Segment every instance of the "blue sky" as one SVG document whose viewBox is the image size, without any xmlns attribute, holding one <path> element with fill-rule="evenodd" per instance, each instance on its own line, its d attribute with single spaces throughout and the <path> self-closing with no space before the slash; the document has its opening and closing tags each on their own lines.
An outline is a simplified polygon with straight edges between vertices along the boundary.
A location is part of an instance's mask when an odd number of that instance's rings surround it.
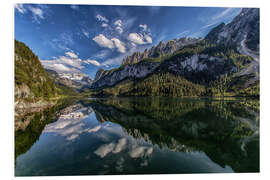
<svg viewBox="0 0 270 180">
<path fill-rule="evenodd" d="M 59 72 L 83 72 L 93 78 L 96 72 L 99 68 L 109 69 L 117 67 L 121 64 L 123 58 L 131 54 L 136 51 L 141 51 L 154 45 L 158 44 L 161 40 L 165 41 L 182 37 L 203 37 L 208 33 L 210 29 L 222 22 L 228 23 L 240 12 L 240 8 L 173 7 L 135 6 L 115 6 L 73 5 L 15 4 L 15 39 L 23 42 L 31 48 L 34 53 L 38 56 L 42 63 L 46 68 L 53 69 Z"/>
</svg>

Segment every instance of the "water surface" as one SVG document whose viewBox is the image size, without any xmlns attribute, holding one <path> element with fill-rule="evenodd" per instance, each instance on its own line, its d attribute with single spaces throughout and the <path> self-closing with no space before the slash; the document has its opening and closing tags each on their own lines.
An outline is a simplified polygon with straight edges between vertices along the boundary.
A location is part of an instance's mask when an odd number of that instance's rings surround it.
<svg viewBox="0 0 270 180">
<path fill-rule="evenodd" d="M 222 100 L 206 99 L 170 98 L 110 98 L 106 99 L 90 99 L 73 101 L 60 108 L 55 108 L 37 113 L 33 113 L 23 118 L 22 122 L 29 122 L 15 132 L 15 155 L 16 159 L 15 170 L 15 176 L 70 175 L 122 174 L 205 173 L 248 172 L 259 172 L 259 120 L 258 101 L 243 99 Z"/>
</svg>

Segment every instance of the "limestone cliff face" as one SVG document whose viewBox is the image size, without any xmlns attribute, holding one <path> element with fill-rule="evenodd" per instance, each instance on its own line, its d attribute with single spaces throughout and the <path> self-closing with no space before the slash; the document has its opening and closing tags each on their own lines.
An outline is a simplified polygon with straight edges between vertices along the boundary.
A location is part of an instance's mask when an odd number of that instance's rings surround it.
<svg viewBox="0 0 270 180">
<path fill-rule="evenodd" d="M 218 26 L 214 28 L 209 32 L 205 38 L 207 40 L 217 43 L 230 44 L 234 44 L 238 46 L 242 46 L 241 43 L 244 40 L 248 47 L 248 48 L 258 52 L 259 50 L 259 28 L 260 24 L 259 20 L 260 16 L 258 8 L 243 8 L 240 13 L 240 14 L 235 17 L 230 23 L 226 25 L 223 23 Z"/>
<path fill-rule="evenodd" d="M 146 76 L 154 71 L 155 69 L 159 64 L 160 63 L 146 62 L 142 62 L 144 61 L 134 64 L 128 64 L 122 68 L 119 69 L 114 71 L 106 71 L 102 77 L 93 83 L 91 87 L 94 88 L 98 88 L 112 86 L 121 81 L 127 78 L 141 78 Z"/>
<path fill-rule="evenodd" d="M 163 41 L 162 41 L 156 46 L 151 47 L 153 48 L 147 49 L 146 49 L 142 52 L 136 52 L 131 55 L 132 56 L 128 56 L 122 60 L 122 65 L 138 63 L 140 61 L 146 58 L 155 58 L 163 56 L 169 54 L 171 54 L 178 50 L 187 45 L 194 44 L 200 40 L 201 39 L 193 38 L 182 38 L 178 39 L 170 40 L 166 43 Z"/>
</svg>

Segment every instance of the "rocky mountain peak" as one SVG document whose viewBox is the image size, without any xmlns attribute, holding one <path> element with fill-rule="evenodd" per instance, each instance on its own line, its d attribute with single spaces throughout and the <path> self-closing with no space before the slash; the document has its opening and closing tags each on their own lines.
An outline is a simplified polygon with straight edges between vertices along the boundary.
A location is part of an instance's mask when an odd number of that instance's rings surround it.
<svg viewBox="0 0 270 180">
<path fill-rule="evenodd" d="M 225 44 L 225 45 L 232 44 L 238 46 L 240 46 L 242 41 L 245 41 L 247 47 L 255 51 L 259 50 L 258 44 L 259 46 L 259 9 L 257 8 L 243 8 L 239 14 L 230 23 L 226 25 L 223 23 L 214 28 L 209 32 L 205 38 L 205 39 L 214 43 Z"/>
<path fill-rule="evenodd" d="M 100 68 L 96 73 L 94 80 L 95 81 L 99 80 L 105 70 L 102 68 Z"/>
<path fill-rule="evenodd" d="M 157 46 L 153 46 L 149 49 L 146 49 L 142 52 L 135 52 L 131 55 L 123 59 L 122 64 L 123 65 L 129 64 L 133 64 L 138 62 L 146 58 L 155 58 L 168 54 L 172 53 L 178 50 L 186 45 L 191 44 L 198 42 L 199 39 L 191 38 L 182 38 L 178 39 L 170 40 L 165 43 L 164 41 L 160 41 L 158 45 Z"/>
</svg>

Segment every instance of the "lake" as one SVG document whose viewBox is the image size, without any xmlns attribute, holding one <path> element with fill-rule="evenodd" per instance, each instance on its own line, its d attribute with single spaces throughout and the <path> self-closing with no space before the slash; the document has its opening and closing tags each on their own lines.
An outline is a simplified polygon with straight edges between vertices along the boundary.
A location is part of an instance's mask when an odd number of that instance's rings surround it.
<svg viewBox="0 0 270 180">
<path fill-rule="evenodd" d="M 219 99 L 197 98 L 106 98 L 98 99 L 71 100 L 40 112 L 28 114 L 16 120 L 15 145 L 15 176 L 99 175 L 108 174 L 158 174 L 203 173 L 259 172 L 259 101 L 248 99 Z"/>
</svg>

